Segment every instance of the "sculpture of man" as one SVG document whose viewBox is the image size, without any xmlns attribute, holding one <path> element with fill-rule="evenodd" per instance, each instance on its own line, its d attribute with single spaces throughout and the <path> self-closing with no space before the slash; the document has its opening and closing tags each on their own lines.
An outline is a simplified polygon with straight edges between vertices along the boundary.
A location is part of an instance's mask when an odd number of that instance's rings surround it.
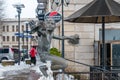
<svg viewBox="0 0 120 80">
<path fill-rule="evenodd" d="M 52 63 L 51 67 L 55 70 L 56 69 L 63 69 L 67 67 L 67 65 L 66 60 L 60 57 L 59 57 L 52 55 L 49 53 L 51 41 L 53 37 L 55 39 L 63 40 L 67 39 L 69 43 L 74 44 L 78 44 L 79 42 L 79 36 L 77 34 L 72 36 L 66 37 L 68 36 L 56 36 L 53 34 L 56 27 L 55 22 L 52 18 L 46 19 L 48 20 L 40 20 L 44 18 L 40 18 L 42 17 L 40 16 L 44 14 L 40 13 L 38 15 L 38 17 L 39 21 L 37 23 L 33 21 L 30 21 L 29 23 L 31 27 L 31 34 L 35 33 L 36 31 L 38 35 L 38 43 L 37 52 L 40 56 L 40 58 L 42 62 L 47 62 L 45 61 L 50 60 Z M 46 68 L 43 66 L 40 67 L 40 68 L 44 75 L 47 76 L 47 75 L 44 69 Z M 38 12 L 40 12 L 41 10 L 39 6 L 41 5 L 38 5 L 38 7 L 36 11 Z M 42 9 L 42 12 L 46 12 L 44 11 Z"/>
<path fill-rule="evenodd" d="M 59 57 L 52 55 L 49 53 L 51 41 L 52 39 L 53 38 L 61 40 L 65 39 L 63 40 L 67 39 L 69 43 L 76 44 L 80 43 L 79 42 L 79 36 L 77 35 L 72 36 L 68 37 L 64 36 L 56 36 L 53 34 L 55 29 L 56 28 L 55 23 L 53 19 L 47 19 L 49 20 L 45 20 L 43 23 L 43 21 L 39 21 L 36 26 L 36 23 L 33 21 L 32 21 L 29 23 L 31 27 L 31 33 L 33 33 L 37 32 L 38 36 L 38 44 L 37 51 L 40 56 L 40 58 L 42 62 L 46 62 L 46 60 L 50 60 L 52 63 L 52 69 L 63 69 L 67 67 L 67 65 L 66 60 L 60 57 Z"/>
</svg>

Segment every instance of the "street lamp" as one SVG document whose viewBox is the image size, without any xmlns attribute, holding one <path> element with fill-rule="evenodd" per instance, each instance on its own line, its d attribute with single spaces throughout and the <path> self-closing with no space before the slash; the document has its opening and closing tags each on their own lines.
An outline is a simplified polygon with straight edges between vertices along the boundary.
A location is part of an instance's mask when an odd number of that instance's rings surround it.
<svg viewBox="0 0 120 80">
<path fill-rule="evenodd" d="M 27 38 L 27 55 L 28 53 L 28 32 L 29 34 L 28 27 L 28 23 L 26 23 L 26 28 L 27 36 L 26 40 Z"/>
<path fill-rule="evenodd" d="M 30 32 L 28 28 L 29 26 L 29 22 L 27 21 L 23 22 L 25 23 L 26 29 L 24 32 L 23 30 L 24 38 L 26 38 L 26 40 L 27 44 L 26 42 L 27 48 L 27 59 L 28 57 L 29 50 L 28 52 L 29 48 L 29 38 L 32 38 L 32 35 L 31 37 Z"/>
<path fill-rule="evenodd" d="M 70 1 L 71 0 L 53 0 L 53 3 L 54 1 L 57 6 L 62 6 L 62 36 L 64 36 L 64 20 L 63 22 L 64 18 L 64 5 L 67 6 L 69 5 Z M 64 40 L 62 40 L 62 56 L 64 59 Z"/>
<path fill-rule="evenodd" d="M 46 6 L 47 8 L 46 4 L 47 6 L 47 0 L 37 0 L 38 2 L 37 9 L 36 10 L 37 16 L 40 21 L 44 21 L 44 17 L 46 12 Z"/>
<path fill-rule="evenodd" d="M 23 5 L 25 4 L 14 4 L 13 7 L 15 7 L 17 9 L 18 15 L 18 29 L 19 37 L 18 35 L 19 39 L 18 37 L 18 43 L 19 55 L 19 60 L 18 65 L 20 65 L 20 56 L 21 58 L 20 53 L 20 16 L 22 8 L 26 7 Z"/>
</svg>

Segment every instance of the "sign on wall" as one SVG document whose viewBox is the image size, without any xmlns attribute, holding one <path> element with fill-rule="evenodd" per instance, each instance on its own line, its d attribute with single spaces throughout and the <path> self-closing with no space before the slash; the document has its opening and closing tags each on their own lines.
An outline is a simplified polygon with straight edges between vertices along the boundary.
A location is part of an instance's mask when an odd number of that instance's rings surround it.
<svg viewBox="0 0 120 80">
<path fill-rule="evenodd" d="M 56 23 L 60 21 L 62 17 L 61 14 L 60 15 L 57 11 L 53 11 L 48 13 L 45 15 L 45 20 L 49 18 L 53 18 L 55 22 Z"/>
</svg>

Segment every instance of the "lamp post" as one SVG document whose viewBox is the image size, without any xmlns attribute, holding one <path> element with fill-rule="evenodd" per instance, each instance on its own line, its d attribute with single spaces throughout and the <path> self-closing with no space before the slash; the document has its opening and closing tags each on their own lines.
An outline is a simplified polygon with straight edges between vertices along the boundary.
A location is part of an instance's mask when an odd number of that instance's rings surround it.
<svg viewBox="0 0 120 80">
<path fill-rule="evenodd" d="M 20 53 L 20 16 L 22 8 L 26 7 L 23 5 L 25 4 L 14 4 L 13 7 L 15 7 L 17 9 L 18 15 L 18 32 L 19 34 L 18 39 L 18 43 L 19 55 L 19 60 L 18 65 L 20 65 L 20 56 L 21 58 Z"/>
<path fill-rule="evenodd" d="M 37 17 L 40 21 L 44 21 L 44 17 L 46 12 L 47 4 L 47 0 L 37 0 L 38 3 L 36 11 L 37 15 Z"/>
<path fill-rule="evenodd" d="M 30 32 L 28 29 L 29 22 L 27 21 L 23 22 L 25 23 L 26 29 L 23 33 L 25 33 L 24 35 L 24 39 L 25 37 L 26 39 L 27 44 L 26 42 L 27 45 L 27 53 L 28 55 L 28 46 L 29 48 L 28 43 L 28 39 L 30 35 L 28 35 Z M 28 57 L 29 56 L 27 56 L 27 57 Z"/>
<path fill-rule="evenodd" d="M 54 2 L 55 2 L 57 6 L 61 6 L 62 8 L 62 36 L 64 36 L 64 20 L 63 22 L 64 18 L 64 5 L 67 6 L 69 5 L 70 0 L 54 0 Z M 64 59 L 64 40 L 62 40 L 62 56 Z"/>
<path fill-rule="evenodd" d="M 22 48 L 24 51 L 24 32 L 23 30 L 23 34 L 22 38 L 23 42 L 23 47 Z"/>
<path fill-rule="evenodd" d="M 28 52 L 28 23 L 26 23 L 26 28 L 27 36 L 26 40 L 27 38 L 27 52 Z M 28 54 L 28 53 L 27 53 L 27 54 Z"/>
</svg>

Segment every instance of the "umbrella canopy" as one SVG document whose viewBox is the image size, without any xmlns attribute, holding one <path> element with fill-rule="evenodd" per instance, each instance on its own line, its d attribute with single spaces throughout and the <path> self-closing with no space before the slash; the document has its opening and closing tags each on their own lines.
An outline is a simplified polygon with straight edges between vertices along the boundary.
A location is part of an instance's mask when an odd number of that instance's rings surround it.
<svg viewBox="0 0 120 80">
<path fill-rule="evenodd" d="M 119 4 L 116 2 L 112 0 L 95 0 L 91 2 L 84 7 L 75 12 L 71 15 L 66 18 L 65 17 L 65 21 L 79 23 L 102 23 L 102 17 L 105 17 L 105 23 L 118 22 L 120 22 L 120 4 Z"/>
<path fill-rule="evenodd" d="M 72 14 L 66 18 L 65 17 L 65 21 L 76 23 L 102 23 L 102 59 L 103 57 L 102 64 L 102 65 L 104 69 L 107 65 L 106 66 L 107 59 L 106 61 L 107 56 L 106 58 L 107 55 L 105 51 L 105 23 L 107 23 L 120 22 L 120 4 L 112 0 L 95 0 L 91 2 L 82 8 Z"/>
</svg>

